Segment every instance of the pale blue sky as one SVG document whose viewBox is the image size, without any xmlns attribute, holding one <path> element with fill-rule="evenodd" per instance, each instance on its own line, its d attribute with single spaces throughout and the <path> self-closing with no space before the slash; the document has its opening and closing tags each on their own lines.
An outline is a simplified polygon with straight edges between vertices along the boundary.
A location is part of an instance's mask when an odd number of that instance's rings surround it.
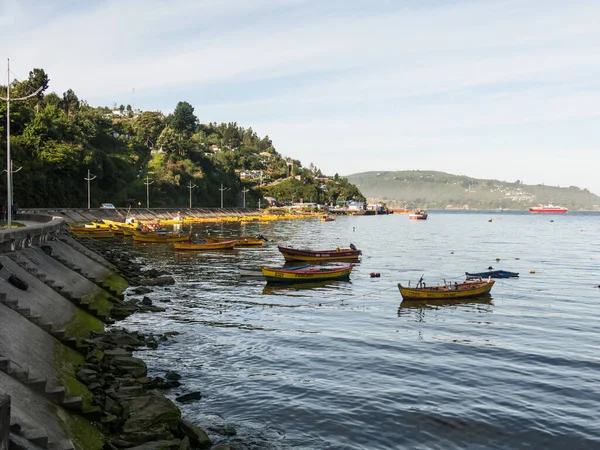
<svg viewBox="0 0 600 450">
<path fill-rule="evenodd" d="M 0 0 L 0 56 L 11 58 L 11 72 L 24 79 L 33 67 L 43 67 L 51 78 L 50 91 L 61 93 L 70 88 L 92 105 L 130 104 L 144 110 L 172 111 L 178 101 L 190 101 L 201 122 L 235 121 L 271 138 L 280 153 L 320 167 L 325 173 L 345 175 L 370 170 L 438 170 L 475 177 L 587 188 L 600 196 L 600 178 L 597 174 L 600 134 L 600 1 L 524 0 L 475 1 L 295 0 L 220 0 L 62 1 Z"/>
</svg>

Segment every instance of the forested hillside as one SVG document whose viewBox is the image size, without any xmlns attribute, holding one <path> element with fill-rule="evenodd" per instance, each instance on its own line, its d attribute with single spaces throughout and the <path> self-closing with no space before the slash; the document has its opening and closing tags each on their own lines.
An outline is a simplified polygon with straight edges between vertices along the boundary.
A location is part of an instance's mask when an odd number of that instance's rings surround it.
<svg viewBox="0 0 600 450">
<path fill-rule="evenodd" d="M 242 206 L 255 207 L 264 195 L 275 196 L 281 203 L 294 201 L 317 202 L 334 201 L 339 197 L 362 197 L 361 193 L 344 178 L 327 179 L 312 163 L 305 169 L 300 161 L 285 157 L 277 152 L 270 138 L 233 122 L 220 124 L 201 121 L 195 114 L 193 106 L 184 101 L 178 102 L 172 114 L 165 115 L 158 111 L 136 111 L 129 105 L 112 108 L 91 106 L 70 90 L 60 95 L 46 92 L 50 85 L 50 79 L 43 69 L 32 69 L 27 80 L 11 82 L 10 99 L 25 97 L 41 89 L 37 94 L 27 100 L 10 102 L 10 139 L 13 167 L 13 198 L 22 207 L 87 207 L 88 175 L 92 207 L 98 207 L 101 202 L 109 202 L 119 206 L 149 202 L 151 207 L 170 206 L 188 206 L 190 193 L 193 206 L 227 206 Z M 0 103 L 0 147 L 6 149 L 6 101 Z M 0 178 L 1 199 L 6 199 L 6 176 Z M 7 97 L 7 86 L 0 86 L 0 97 Z M 1 167 L 6 168 L 6 156 Z"/>
<path fill-rule="evenodd" d="M 600 197 L 576 186 L 566 187 L 557 187 L 541 185 L 526 185 L 518 180 L 512 183 L 495 180 L 479 179 L 433 171 L 418 171 L 368 172 L 349 175 L 348 180 L 355 184 L 368 199 L 382 201 L 392 207 L 401 207 L 405 205 L 435 209 L 449 208 L 494 209 L 500 208 L 513 209 L 523 209 L 540 204 L 552 203 L 566 207 L 572 210 L 598 210 L 600 206 Z"/>
</svg>

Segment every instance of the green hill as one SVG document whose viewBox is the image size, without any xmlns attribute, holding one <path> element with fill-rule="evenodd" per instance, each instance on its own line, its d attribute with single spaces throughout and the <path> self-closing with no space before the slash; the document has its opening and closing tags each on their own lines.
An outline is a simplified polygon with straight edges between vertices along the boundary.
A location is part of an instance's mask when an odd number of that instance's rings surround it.
<svg viewBox="0 0 600 450">
<path fill-rule="evenodd" d="M 368 172 L 352 174 L 347 177 L 349 182 L 355 184 L 370 202 L 382 201 L 392 208 L 408 206 L 435 209 L 453 208 L 476 209 L 526 209 L 531 206 L 550 203 L 574 210 L 600 210 L 600 197 L 584 189 L 573 186 L 565 188 L 542 185 L 526 185 L 519 181 L 513 183 L 495 180 L 474 178 L 433 171 L 418 171 Z"/>
</svg>

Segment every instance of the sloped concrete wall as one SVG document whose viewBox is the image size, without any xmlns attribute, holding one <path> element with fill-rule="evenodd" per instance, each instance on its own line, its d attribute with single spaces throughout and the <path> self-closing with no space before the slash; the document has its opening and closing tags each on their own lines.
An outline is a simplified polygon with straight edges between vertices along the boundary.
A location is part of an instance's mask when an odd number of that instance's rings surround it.
<svg viewBox="0 0 600 450">
<path fill-rule="evenodd" d="M 8 450 L 8 445 L 10 429 L 10 397 L 6 395 L 0 395 L 0 450 Z"/>
</svg>

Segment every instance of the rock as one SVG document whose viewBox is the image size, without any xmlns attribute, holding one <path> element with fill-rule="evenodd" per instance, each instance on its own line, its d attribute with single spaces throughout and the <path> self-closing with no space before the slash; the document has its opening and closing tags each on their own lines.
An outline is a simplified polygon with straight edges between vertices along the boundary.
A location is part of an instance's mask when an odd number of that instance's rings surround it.
<svg viewBox="0 0 600 450">
<path fill-rule="evenodd" d="M 181 375 L 174 371 L 168 371 L 167 373 L 166 371 L 165 378 L 168 380 L 179 380 L 182 378 Z"/>
<path fill-rule="evenodd" d="M 190 438 L 190 443 L 193 448 L 208 449 L 212 446 L 212 443 L 206 432 L 200 428 L 184 420 L 180 420 L 179 426 L 181 431 Z"/>
<path fill-rule="evenodd" d="M 126 373 L 131 375 L 135 378 L 143 377 L 147 375 L 147 367 L 145 362 L 139 358 L 122 356 L 112 358 L 110 363 L 118 370 L 122 373 Z"/>
<path fill-rule="evenodd" d="M 173 438 L 173 433 L 180 424 L 181 412 L 177 406 L 158 391 L 150 391 L 146 395 L 122 400 L 124 422 L 123 427 L 124 438 L 138 443 L 147 442 L 154 440 L 169 440 Z"/>
<path fill-rule="evenodd" d="M 191 446 L 189 438 L 186 435 L 182 440 L 180 446 L 178 450 L 191 450 Z"/>
<path fill-rule="evenodd" d="M 181 445 L 181 441 L 177 439 L 171 440 L 165 440 L 150 442 L 145 443 L 134 447 L 131 447 L 127 450 L 178 450 Z"/>
<path fill-rule="evenodd" d="M 142 304 L 148 306 L 152 306 L 152 301 L 149 297 L 145 296 L 144 296 L 142 300 Z"/>
<path fill-rule="evenodd" d="M 149 288 L 144 286 L 140 286 L 133 289 L 133 291 L 134 293 L 140 295 L 146 294 L 152 292 L 152 289 Z"/>
<path fill-rule="evenodd" d="M 213 431 L 218 434 L 225 436 L 233 436 L 237 435 L 237 431 L 233 425 L 229 424 L 223 424 L 219 425 L 213 425 L 209 427 L 209 430 Z"/>
<path fill-rule="evenodd" d="M 202 398 L 201 392 L 199 391 L 195 391 L 197 392 L 193 392 L 187 393 L 177 397 L 176 398 L 175 400 L 181 403 L 189 402 L 199 400 Z"/>
<path fill-rule="evenodd" d="M 175 284 L 175 281 L 173 277 L 169 275 L 162 275 L 155 278 L 149 279 L 144 280 L 144 284 L 148 286 L 164 286 L 171 285 Z"/>
</svg>

